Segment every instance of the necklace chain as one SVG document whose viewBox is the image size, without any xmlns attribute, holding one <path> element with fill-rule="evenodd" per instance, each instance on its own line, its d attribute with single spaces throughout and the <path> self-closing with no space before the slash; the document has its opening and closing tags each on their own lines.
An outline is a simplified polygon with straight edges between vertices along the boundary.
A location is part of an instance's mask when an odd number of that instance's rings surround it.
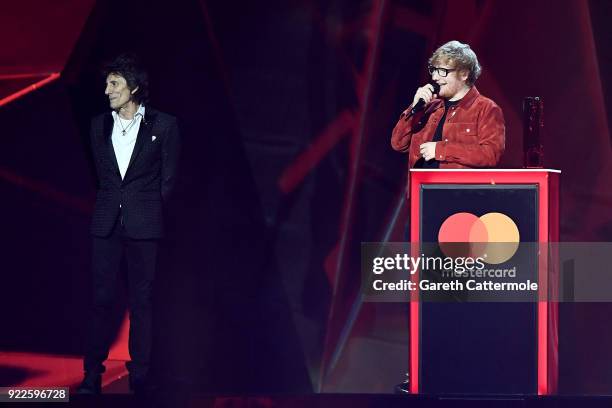
<svg viewBox="0 0 612 408">
<path fill-rule="evenodd" d="M 127 131 L 128 132 L 135 122 L 137 116 L 135 115 L 128 125 L 125 127 L 124 128 L 123 123 L 121 117 L 118 115 L 119 122 L 120 126 L 122 129 L 122 135 L 125 135 Z"/>
</svg>

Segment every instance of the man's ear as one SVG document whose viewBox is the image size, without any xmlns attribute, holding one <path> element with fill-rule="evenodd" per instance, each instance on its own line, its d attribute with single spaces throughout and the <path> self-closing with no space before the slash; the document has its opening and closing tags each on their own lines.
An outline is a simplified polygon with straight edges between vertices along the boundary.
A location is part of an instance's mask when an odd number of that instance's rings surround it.
<svg viewBox="0 0 612 408">
<path fill-rule="evenodd" d="M 468 79 L 469 75 L 469 71 L 467 70 L 463 70 L 459 72 L 459 76 L 461 80 L 465 82 Z"/>
<path fill-rule="evenodd" d="M 131 93 L 132 95 L 136 93 L 138 91 L 139 87 L 138 86 L 132 90 Z"/>
</svg>

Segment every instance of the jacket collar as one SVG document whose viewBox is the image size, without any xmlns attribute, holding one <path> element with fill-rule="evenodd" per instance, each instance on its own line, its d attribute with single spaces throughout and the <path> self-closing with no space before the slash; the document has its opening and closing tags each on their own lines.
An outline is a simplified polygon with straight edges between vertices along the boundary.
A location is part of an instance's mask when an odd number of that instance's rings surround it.
<svg viewBox="0 0 612 408">
<path fill-rule="evenodd" d="M 466 95 L 462 98 L 458 104 L 458 106 L 467 109 L 469 109 L 480 94 L 476 87 L 472 86 Z"/>
<path fill-rule="evenodd" d="M 151 137 L 153 128 L 153 124 L 156 116 L 156 112 L 148 107 L 141 121 L 140 126 L 135 144 L 124 178 L 124 180 L 127 178 L 134 163 L 141 151 L 146 140 L 151 140 Z"/>
</svg>

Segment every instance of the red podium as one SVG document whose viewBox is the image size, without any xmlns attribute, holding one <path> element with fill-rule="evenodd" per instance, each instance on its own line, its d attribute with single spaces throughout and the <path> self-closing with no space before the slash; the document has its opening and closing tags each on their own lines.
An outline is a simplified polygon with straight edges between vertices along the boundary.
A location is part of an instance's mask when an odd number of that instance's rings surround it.
<svg viewBox="0 0 612 408">
<path fill-rule="evenodd" d="M 558 367 L 557 304 L 549 294 L 556 289 L 556 265 L 546 250 L 539 250 L 535 258 L 531 277 L 538 282 L 538 296 L 534 302 L 498 303 L 429 303 L 423 300 L 420 291 L 411 292 L 410 313 L 410 389 L 412 393 L 453 394 L 499 394 L 546 395 L 556 392 Z M 491 213 L 500 214 L 512 220 L 520 234 L 520 242 L 532 243 L 546 249 L 548 243 L 559 241 L 559 171 L 546 169 L 469 169 L 437 170 L 413 169 L 410 173 L 411 219 L 410 236 L 414 253 L 421 250 L 413 243 L 437 242 L 442 223 L 454 214 L 465 213 L 480 217 Z M 418 271 L 412 278 L 418 281 L 422 272 Z"/>
</svg>

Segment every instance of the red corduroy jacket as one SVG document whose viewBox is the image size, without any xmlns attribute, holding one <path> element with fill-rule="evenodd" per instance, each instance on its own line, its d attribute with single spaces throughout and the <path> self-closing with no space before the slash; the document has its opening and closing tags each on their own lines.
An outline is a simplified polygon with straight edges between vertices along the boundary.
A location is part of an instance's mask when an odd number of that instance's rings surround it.
<svg viewBox="0 0 612 408">
<path fill-rule="evenodd" d="M 474 168 L 493 167 L 497 165 L 505 148 L 505 126 L 502 110 L 490 99 L 480 95 L 476 87 L 472 87 L 459 103 L 449 108 L 443 128 L 443 133 L 442 141 L 436 144 L 436 160 L 440 161 L 440 168 Z M 408 153 L 408 164 L 411 169 L 421 157 L 419 146 L 423 143 L 431 141 L 444 111 L 444 104 L 442 99 L 436 99 L 426 105 L 424 110 L 407 119 L 407 115 L 411 107 L 402 113 L 392 133 L 391 145 L 396 151 Z"/>
</svg>

